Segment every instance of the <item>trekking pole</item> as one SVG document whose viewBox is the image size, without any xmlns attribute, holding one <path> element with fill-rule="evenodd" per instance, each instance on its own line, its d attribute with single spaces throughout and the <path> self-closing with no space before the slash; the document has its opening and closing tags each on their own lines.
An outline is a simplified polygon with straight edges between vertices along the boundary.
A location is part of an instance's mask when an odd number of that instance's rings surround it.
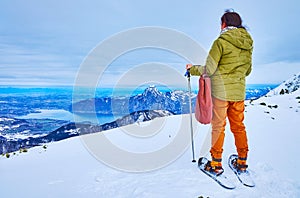
<svg viewBox="0 0 300 198">
<path fill-rule="evenodd" d="M 187 76 L 188 80 L 189 97 L 189 103 L 190 119 L 190 124 L 191 136 L 192 152 L 193 159 L 192 162 L 194 163 L 196 162 L 195 158 L 194 149 L 194 135 L 193 130 L 192 115 L 192 108 L 191 89 L 190 74 L 189 68 L 186 72 L 185 76 Z"/>
</svg>

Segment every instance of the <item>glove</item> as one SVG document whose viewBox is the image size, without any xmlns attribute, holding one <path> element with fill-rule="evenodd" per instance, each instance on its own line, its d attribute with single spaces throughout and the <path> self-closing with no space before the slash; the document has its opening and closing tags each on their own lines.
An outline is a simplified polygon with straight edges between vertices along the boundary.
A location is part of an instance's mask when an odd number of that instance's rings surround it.
<svg viewBox="0 0 300 198">
<path fill-rule="evenodd" d="M 187 64 L 186 67 L 187 71 L 188 70 L 194 65 L 190 64 Z"/>
</svg>

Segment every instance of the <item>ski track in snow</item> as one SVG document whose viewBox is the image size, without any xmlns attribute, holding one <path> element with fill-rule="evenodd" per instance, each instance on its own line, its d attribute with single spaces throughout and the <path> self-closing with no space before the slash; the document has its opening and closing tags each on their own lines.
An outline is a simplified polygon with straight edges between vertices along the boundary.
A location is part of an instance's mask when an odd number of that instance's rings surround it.
<svg viewBox="0 0 300 198">
<path fill-rule="evenodd" d="M 109 167 L 96 160 L 83 145 L 80 136 L 49 144 L 47 148 L 37 147 L 30 149 L 28 153 L 17 153 L 9 158 L 0 157 L 0 175 L 1 197 L 103 197 L 131 198 L 136 197 L 197 197 L 201 196 L 206 197 L 237 198 L 241 197 L 278 198 L 286 197 L 293 198 L 300 197 L 300 174 L 297 170 L 299 130 L 300 106 L 299 99 L 294 99 L 300 95 L 300 90 L 292 94 L 269 97 L 264 97 L 247 104 L 245 118 L 249 139 L 249 166 L 257 187 L 249 188 L 240 184 L 227 165 L 227 157 L 234 152 L 234 141 L 227 124 L 226 129 L 226 138 L 224 148 L 224 162 L 225 174 L 236 183 L 237 187 L 234 191 L 224 189 L 211 179 L 205 175 L 197 168 L 197 163 L 191 163 L 191 151 L 189 147 L 184 154 L 168 166 L 154 171 L 141 173 L 129 173 L 116 170 Z M 203 143 L 207 126 L 201 126 L 195 138 L 195 149 L 197 158 L 200 150 L 203 154 Z M 278 108 L 271 108 L 267 105 L 278 105 Z M 185 123 L 188 130 L 189 123 Z M 173 116 L 167 119 L 174 119 Z M 264 102 L 266 106 L 260 104 Z"/>
</svg>

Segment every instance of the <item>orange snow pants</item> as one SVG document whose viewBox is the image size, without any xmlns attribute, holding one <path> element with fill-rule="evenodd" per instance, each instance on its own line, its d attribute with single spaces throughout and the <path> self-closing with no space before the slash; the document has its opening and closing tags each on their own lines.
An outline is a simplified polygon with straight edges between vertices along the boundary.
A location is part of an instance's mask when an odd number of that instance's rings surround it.
<svg viewBox="0 0 300 198">
<path fill-rule="evenodd" d="M 213 160 L 220 161 L 222 160 L 222 156 L 223 148 L 225 133 L 226 118 L 228 118 L 231 130 L 233 134 L 235 139 L 235 143 L 237 151 L 239 158 L 247 158 L 248 148 L 248 143 L 247 136 L 245 128 L 243 121 L 244 121 L 244 110 L 245 108 L 244 101 L 233 102 L 220 100 L 213 97 L 213 117 L 211 122 L 212 128 L 212 141 L 211 148 L 210 152 Z"/>
</svg>

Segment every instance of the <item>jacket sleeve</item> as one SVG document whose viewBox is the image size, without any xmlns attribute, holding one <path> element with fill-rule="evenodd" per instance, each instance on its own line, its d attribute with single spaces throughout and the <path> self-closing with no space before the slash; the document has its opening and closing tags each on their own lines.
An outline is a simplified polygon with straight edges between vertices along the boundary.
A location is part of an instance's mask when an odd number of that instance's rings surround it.
<svg viewBox="0 0 300 198">
<path fill-rule="evenodd" d="M 218 40 L 215 40 L 209 52 L 209 54 L 206 61 L 206 66 L 207 74 L 210 76 L 212 76 L 216 71 L 218 67 L 218 64 L 222 56 L 223 50 L 220 39 L 216 39 Z"/>
<path fill-rule="evenodd" d="M 195 76 L 199 76 L 203 74 L 204 72 L 204 66 L 198 65 L 193 65 L 190 69 L 190 74 Z"/>
<path fill-rule="evenodd" d="M 222 55 L 222 47 L 220 42 L 218 38 L 217 40 L 215 40 L 209 52 L 209 54 L 206 60 L 206 71 L 209 76 L 212 76 L 216 71 L 220 60 Z M 203 74 L 204 72 L 204 66 L 198 65 L 192 65 L 194 66 L 190 68 L 190 74 L 192 75 L 199 76 Z"/>
</svg>

